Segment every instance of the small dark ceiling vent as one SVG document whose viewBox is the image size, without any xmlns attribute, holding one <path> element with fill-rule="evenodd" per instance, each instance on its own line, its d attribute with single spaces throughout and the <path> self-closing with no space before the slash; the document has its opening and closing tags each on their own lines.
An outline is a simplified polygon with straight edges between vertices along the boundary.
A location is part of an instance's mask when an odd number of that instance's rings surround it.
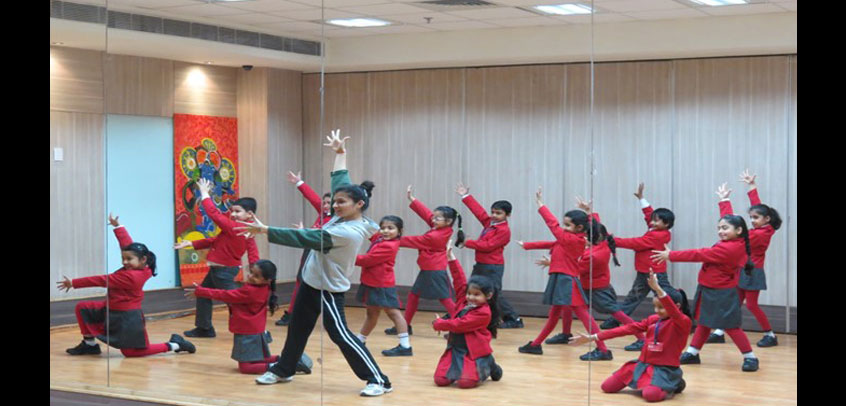
<svg viewBox="0 0 846 406">
<path fill-rule="evenodd" d="M 503 7 L 503 6 L 482 0 L 432 0 L 428 1 L 425 1 L 410 3 L 416 6 L 430 10 L 437 11 L 445 11 L 470 10 L 486 8 Z"/>
<path fill-rule="evenodd" d="M 211 25 L 115 11 L 109 11 L 104 7 L 53 0 L 51 4 L 51 18 L 55 18 L 102 24 L 108 24 L 108 28 L 130 30 L 193 38 L 210 41 L 221 42 L 316 56 L 321 56 L 321 46 L 320 42 L 278 36 Z"/>
</svg>

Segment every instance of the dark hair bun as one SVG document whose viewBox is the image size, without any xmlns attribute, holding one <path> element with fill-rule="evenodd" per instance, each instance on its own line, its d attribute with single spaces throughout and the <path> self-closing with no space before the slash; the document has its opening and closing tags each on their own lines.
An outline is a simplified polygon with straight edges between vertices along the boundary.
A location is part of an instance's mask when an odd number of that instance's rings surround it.
<svg viewBox="0 0 846 406">
<path fill-rule="evenodd" d="M 375 186 L 373 182 L 368 180 L 366 180 L 360 184 L 360 188 L 361 186 L 366 192 L 368 197 L 372 197 L 372 191 Z"/>
</svg>

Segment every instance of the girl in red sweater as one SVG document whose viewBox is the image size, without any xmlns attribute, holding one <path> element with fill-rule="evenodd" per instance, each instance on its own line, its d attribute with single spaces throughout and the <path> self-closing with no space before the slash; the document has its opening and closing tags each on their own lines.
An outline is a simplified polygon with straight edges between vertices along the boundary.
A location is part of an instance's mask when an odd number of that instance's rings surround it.
<svg viewBox="0 0 846 406">
<path fill-rule="evenodd" d="M 437 386 L 447 386 L 454 382 L 461 388 L 466 389 L 475 387 L 489 377 L 494 381 L 500 381 L 503 372 L 501 367 L 495 362 L 490 345 L 491 339 L 496 337 L 499 320 L 499 309 L 497 303 L 498 293 L 489 279 L 481 276 L 473 276 L 468 283 L 462 267 L 452 252 L 452 243 L 446 252 L 448 252 L 450 269 L 458 302 L 455 308 L 447 315 L 434 321 L 433 328 L 437 331 L 449 331 L 447 347 L 440 359 L 434 375 L 434 380 Z"/>
<path fill-rule="evenodd" d="M 681 310 L 661 287 L 656 274 L 650 272 L 647 283 L 655 292 L 653 303 L 656 313 L 641 321 L 590 335 L 580 335 L 571 339 L 571 343 L 578 345 L 590 341 L 603 340 L 628 335 L 646 333 L 646 344 L 642 348 L 640 357 L 635 361 L 629 361 L 603 382 L 601 388 L 605 393 L 616 393 L 628 386 L 633 389 L 641 390 L 643 398 L 649 402 L 661 401 L 683 391 L 686 385 L 679 362 L 679 356 L 684 348 L 692 323 L 687 314 L 687 301 L 682 296 Z"/>
<path fill-rule="evenodd" d="M 747 336 L 741 328 L 741 312 L 737 285 L 741 269 L 749 273 L 754 267 L 750 254 L 749 232 L 743 217 L 734 215 L 725 215 L 718 221 L 718 235 L 721 240 L 709 248 L 673 251 L 668 248 L 662 251 L 656 250 L 652 258 L 659 262 L 669 261 L 678 262 L 703 262 L 699 272 L 697 289 L 695 295 L 694 316 L 698 323 L 689 348 L 681 355 L 680 364 L 701 364 L 699 352 L 707 339 L 712 328 L 721 328 L 730 336 L 744 356 L 742 371 L 757 371 L 759 362 L 753 352 Z M 728 191 L 724 183 L 716 193 L 722 198 L 728 197 Z"/>
<path fill-rule="evenodd" d="M 231 358 L 238 361 L 238 370 L 244 374 L 264 374 L 270 365 L 278 360 L 278 356 L 271 356 L 269 345 L 271 339 L 265 328 L 268 308 L 272 315 L 278 307 L 275 291 L 276 283 L 276 266 L 269 260 L 261 259 L 252 264 L 244 283 L 240 288 L 231 290 L 207 288 L 194 283 L 194 288 L 185 288 L 185 296 L 194 299 L 198 297 L 216 300 L 227 303 L 230 312 L 229 323 L 229 330 L 234 336 Z M 297 368 L 310 374 L 310 368 Z"/>
<path fill-rule="evenodd" d="M 741 181 L 747 183 L 749 188 L 748 195 L 751 206 L 749 210 L 750 222 L 752 227 L 749 231 L 749 236 L 752 262 L 756 265 L 751 272 L 741 272 L 738 284 L 738 291 L 741 304 L 746 301 L 747 308 L 751 311 L 765 332 L 763 338 L 757 342 L 757 347 L 769 347 L 778 345 L 777 339 L 773 332 L 767 317 L 758 304 L 758 297 L 761 290 L 766 290 L 766 279 L 764 269 L 765 255 L 775 231 L 779 229 L 782 223 L 779 213 L 772 207 L 762 204 L 757 191 L 757 186 L 755 182 L 756 175 L 751 175 L 748 169 L 741 174 Z M 720 329 L 716 329 L 706 342 L 725 343 L 724 332 Z M 721 215 L 734 214 L 727 195 L 725 200 L 720 202 Z"/>
<path fill-rule="evenodd" d="M 75 311 L 84 341 L 75 347 L 65 350 L 71 355 L 101 354 L 100 346 L 95 342 L 95 337 L 111 346 L 119 349 L 125 357 L 138 357 L 171 351 L 195 353 L 194 345 L 177 334 L 173 334 L 167 343 L 149 344 L 145 326 L 145 319 L 141 306 L 144 296 L 143 287 L 147 280 L 156 274 L 156 256 L 143 244 L 134 242 L 125 227 L 119 224 L 118 218 L 109 214 L 109 222 L 113 227 L 121 249 L 123 267 L 112 274 L 79 278 L 69 280 L 66 276 L 58 285 L 58 289 L 68 291 L 72 288 L 99 287 L 107 287 L 107 299 L 103 301 L 84 301 L 76 305 Z M 107 312 L 109 331 L 105 331 Z"/>
<path fill-rule="evenodd" d="M 400 247 L 419 249 L 417 262 L 420 270 L 408 295 L 404 317 L 408 325 L 408 332 L 410 336 L 414 333 L 410 324 L 417 310 L 420 298 L 439 300 L 446 310 L 451 313 L 455 306 L 452 289 L 447 272 L 447 264 L 446 245 L 452 236 L 454 224 L 457 218 L 458 226 L 458 236 L 455 243 L 459 245 L 463 243 L 464 239 L 461 217 L 454 208 L 447 206 L 439 206 L 432 212 L 421 202 L 412 195 L 412 185 L 407 187 L 407 195 L 412 210 L 432 228 L 421 236 L 400 236 Z M 385 330 L 386 335 L 397 334 L 397 328 L 393 327 Z"/>
<path fill-rule="evenodd" d="M 408 325 L 399 309 L 400 305 L 395 285 L 394 269 L 395 259 L 399 249 L 404 220 L 397 216 L 389 215 L 382 218 L 380 222 L 380 230 L 371 237 L 371 245 L 366 253 L 356 257 L 355 265 L 362 268 L 359 288 L 357 294 L 357 300 L 366 305 L 366 315 L 360 333 L 356 335 L 362 343 L 366 342 L 367 337 L 376 326 L 380 314 L 383 310 L 393 322 L 398 333 L 399 343 L 395 348 L 381 351 L 384 356 L 413 356 L 412 348 L 409 340 Z"/>
<path fill-rule="evenodd" d="M 519 245 L 525 249 L 551 249 L 551 262 L 549 268 L 549 278 L 542 303 L 551 305 L 547 322 L 536 339 L 518 348 L 518 352 L 543 355 L 541 343 L 552 332 L 559 318 L 566 314 L 565 319 L 569 318 L 569 312 L 575 312 L 588 331 L 599 331 L 599 327 L 587 309 L 587 300 L 580 281 L 580 272 L 579 259 L 585 250 L 585 233 L 593 222 L 600 222 L 599 216 L 595 213 L 589 214 L 581 210 L 572 210 L 564 213 L 562 228 L 553 214 L 542 202 L 542 191 L 539 186 L 536 196 L 540 214 L 555 237 L 556 241 L 528 242 L 517 241 Z M 580 356 L 581 360 L 588 361 L 609 360 L 613 359 L 612 353 L 600 340 L 595 350 Z M 590 211 L 590 206 L 578 199 L 580 205 Z"/>
</svg>

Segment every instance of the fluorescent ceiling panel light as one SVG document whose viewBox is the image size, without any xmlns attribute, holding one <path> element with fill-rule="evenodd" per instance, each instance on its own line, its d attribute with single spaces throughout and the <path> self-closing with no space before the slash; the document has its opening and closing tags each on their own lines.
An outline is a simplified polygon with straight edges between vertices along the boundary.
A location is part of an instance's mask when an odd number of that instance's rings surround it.
<svg viewBox="0 0 846 406">
<path fill-rule="evenodd" d="M 592 11 L 590 7 L 585 5 L 579 4 L 562 4 L 558 5 L 543 5 L 533 6 L 533 8 L 548 14 L 564 15 L 585 14 L 590 14 Z"/>
<path fill-rule="evenodd" d="M 336 19 L 328 20 L 327 23 L 338 26 L 359 28 L 385 26 L 390 24 L 389 22 L 381 20 L 376 19 L 364 18 L 352 18 L 348 19 Z"/>
<path fill-rule="evenodd" d="M 742 4 L 748 4 L 748 0 L 689 0 L 700 5 L 715 6 L 737 5 Z"/>
</svg>

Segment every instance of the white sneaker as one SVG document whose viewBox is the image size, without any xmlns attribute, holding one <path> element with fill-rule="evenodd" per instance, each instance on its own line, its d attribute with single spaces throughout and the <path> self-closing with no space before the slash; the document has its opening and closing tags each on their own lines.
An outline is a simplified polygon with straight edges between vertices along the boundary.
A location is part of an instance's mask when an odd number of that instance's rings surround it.
<svg viewBox="0 0 846 406">
<path fill-rule="evenodd" d="M 256 383 L 261 384 L 268 385 L 277 383 L 282 382 L 289 382 L 293 380 L 293 376 L 285 377 L 280 377 L 272 372 L 268 371 L 261 376 L 255 379 Z"/>
<path fill-rule="evenodd" d="M 385 393 L 389 393 L 394 389 L 391 387 L 385 387 L 379 384 L 373 383 L 369 383 L 360 392 L 361 396 L 368 396 L 372 397 L 379 396 L 383 395 Z"/>
</svg>

